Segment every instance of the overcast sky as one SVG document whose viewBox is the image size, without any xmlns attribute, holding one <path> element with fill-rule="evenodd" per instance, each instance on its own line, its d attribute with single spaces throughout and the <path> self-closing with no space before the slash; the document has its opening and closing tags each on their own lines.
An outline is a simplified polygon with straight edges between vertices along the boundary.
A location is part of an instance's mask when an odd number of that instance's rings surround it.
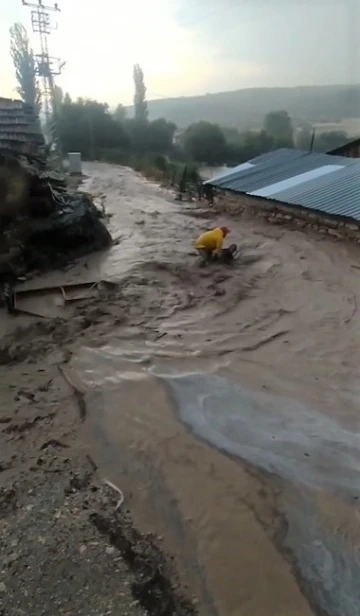
<svg viewBox="0 0 360 616">
<path fill-rule="evenodd" d="M 149 98 L 197 94 L 258 86 L 285 86 L 345 83 L 360 83 L 360 18 L 360 0 L 172 0 L 141 0 L 125 3 L 118 0 L 103 0 L 91 3 L 87 0 L 58 0 L 62 12 L 53 16 L 59 29 L 50 36 L 50 51 L 67 62 L 59 84 L 74 97 L 92 97 L 115 105 L 119 102 L 129 104 L 132 100 L 132 65 L 138 61 L 144 70 Z M 20 0 L 0 0 L 1 17 L 0 22 L 0 96 L 15 96 L 16 83 L 9 53 L 9 28 L 16 21 L 20 21 L 30 30 L 30 9 L 23 7 Z"/>
</svg>

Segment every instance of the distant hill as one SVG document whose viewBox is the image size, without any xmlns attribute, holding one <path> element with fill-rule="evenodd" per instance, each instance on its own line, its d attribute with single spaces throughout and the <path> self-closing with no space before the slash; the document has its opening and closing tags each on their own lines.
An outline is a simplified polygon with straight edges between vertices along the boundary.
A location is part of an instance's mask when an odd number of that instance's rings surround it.
<svg viewBox="0 0 360 616">
<path fill-rule="evenodd" d="M 204 120 L 226 126 L 242 129 L 261 127 L 265 115 L 270 111 L 284 109 L 288 111 L 295 123 L 302 121 L 314 123 L 330 122 L 337 123 L 344 118 L 360 118 L 360 85 L 352 86 L 331 85 L 329 86 L 312 86 L 288 88 L 254 88 L 197 96 L 152 100 L 148 102 L 150 119 L 163 117 L 176 123 L 179 128 L 184 128 L 194 122 Z"/>
</svg>

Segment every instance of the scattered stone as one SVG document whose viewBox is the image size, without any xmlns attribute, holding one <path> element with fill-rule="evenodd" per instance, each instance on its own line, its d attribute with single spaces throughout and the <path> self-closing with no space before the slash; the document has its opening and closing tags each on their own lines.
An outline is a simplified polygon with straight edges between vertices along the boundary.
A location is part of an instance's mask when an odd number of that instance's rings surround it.
<svg viewBox="0 0 360 616">
<path fill-rule="evenodd" d="M 19 556 L 20 555 L 16 552 L 14 552 L 8 556 L 6 560 L 6 564 L 9 566 L 10 565 L 16 561 L 18 560 Z"/>
</svg>

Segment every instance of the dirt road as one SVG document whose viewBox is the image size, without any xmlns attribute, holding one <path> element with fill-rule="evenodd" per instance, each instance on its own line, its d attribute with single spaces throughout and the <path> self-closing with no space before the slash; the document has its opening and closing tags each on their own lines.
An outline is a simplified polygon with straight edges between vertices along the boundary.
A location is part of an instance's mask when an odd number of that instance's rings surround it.
<svg viewBox="0 0 360 616">
<path fill-rule="evenodd" d="M 107 477 L 122 489 L 137 529 L 159 536 L 164 552 L 173 556 L 181 579 L 204 616 L 267 615 L 305 616 L 311 614 L 353 616 L 359 613 L 358 498 L 359 435 L 358 431 L 359 301 L 359 254 L 354 247 L 255 221 L 221 218 L 194 205 L 175 204 L 170 195 L 128 169 L 96 164 L 89 166 L 85 189 L 102 199 L 111 216 L 110 227 L 118 242 L 108 254 L 94 257 L 67 272 L 42 278 L 42 283 L 100 278 L 116 282 L 118 286 L 101 294 L 95 302 L 81 302 L 59 320 L 49 319 L 35 325 L 31 318 L 16 321 L 25 329 L 2 339 L 1 363 L 14 365 L 4 373 L 4 448 L 2 480 L 6 485 L 23 472 L 30 483 L 35 480 L 31 465 L 51 467 L 51 455 L 43 464 L 31 459 L 42 438 L 59 438 L 78 455 L 88 453 L 98 466 L 98 477 Z M 191 242 L 201 230 L 224 223 L 232 230 L 230 238 L 241 246 L 241 256 L 234 267 L 198 268 Z M 76 403 L 69 382 L 82 390 L 83 422 L 73 414 Z M 18 400 L 5 384 L 9 376 Z M 57 372 L 61 363 L 65 379 Z"/>
</svg>

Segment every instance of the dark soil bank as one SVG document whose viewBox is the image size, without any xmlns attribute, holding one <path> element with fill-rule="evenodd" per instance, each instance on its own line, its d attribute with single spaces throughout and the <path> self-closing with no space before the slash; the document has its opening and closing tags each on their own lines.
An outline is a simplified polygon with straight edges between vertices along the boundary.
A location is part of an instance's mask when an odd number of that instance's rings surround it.
<svg viewBox="0 0 360 616">
<path fill-rule="evenodd" d="M 141 616 L 145 614 L 156 616 L 174 615 L 187 616 L 195 613 L 191 605 L 175 592 L 169 580 L 170 570 L 165 559 L 151 537 L 142 537 L 133 527 L 127 512 L 115 512 L 117 493 L 98 481 L 94 467 L 85 459 L 68 457 L 68 450 L 52 440 L 39 457 L 34 467 L 29 469 L 29 474 L 0 489 L 0 515 L 1 519 L 0 546 L 0 614 L 4 616 L 30 614 L 41 616 L 63 615 L 92 616 L 116 615 Z"/>
</svg>

